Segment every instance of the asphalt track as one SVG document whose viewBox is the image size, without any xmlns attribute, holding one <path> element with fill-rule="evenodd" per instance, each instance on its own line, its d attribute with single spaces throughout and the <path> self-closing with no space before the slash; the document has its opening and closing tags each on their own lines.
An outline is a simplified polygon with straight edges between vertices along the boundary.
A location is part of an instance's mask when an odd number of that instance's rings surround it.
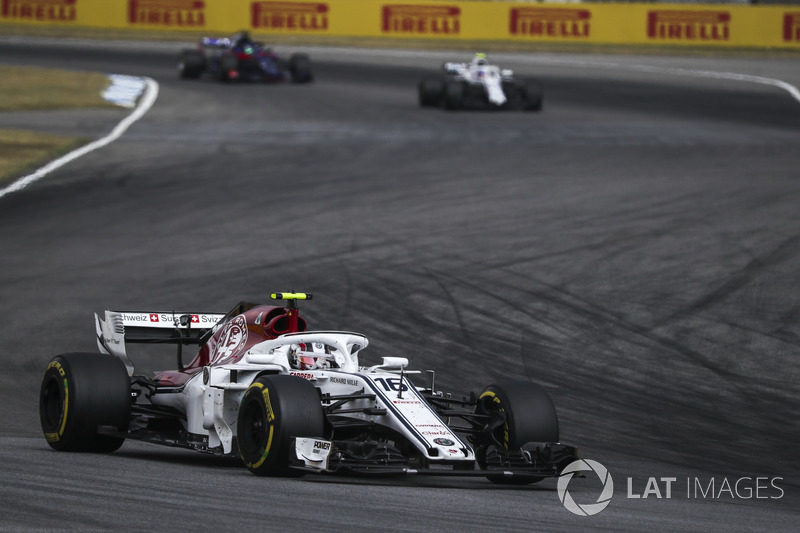
<svg viewBox="0 0 800 533">
<path fill-rule="evenodd" d="M 159 101 L 121 139 L 0 200 L 0 359 L 0 472 L 1 530 L 272 530 L 575 531 L 795 531 L 800 514 L 800 208 L 800 102 L 774 86 L 677 74 L 674 68 L 734 72 L 800 83 L 796 59 L 494 55 L 496 59 L 544 82 L 544 110 L 540 113 L 450 113 L 416 107 L 416 80 L 461 53 L 410 55 L 383 51 L 311 50 L 318 81 L 308 86 L 227 85 L 178 81 L 174 69 L 175 46 L 0 41 L 0 62 L 150 76 L 160 84 Z M 359 330 L 372 340 L 365 362 L 387 355 L 409 356 L 416 367 L 436 369 L 438 387 L 456 392 L 478 391 L 492 380 L 511 377 L 535 380 L 547 388 L 559 409 L 562 438 L 607 467 L 615 483 L 614 498 L 598 516 L 576 517 L 560 504 L 554 479 L 524 488 L 498 487 L 483 479 L 357 479 L 314 476 L 296 480 L 256 478 L 230 460 L 129 442 L 111 456 L 53 453 L 39 435 L 37 406 L 39 380 L 49 358 L 62 351 L 94 351 L 92 312 L 105 309 L 225 311 L 240 299 L 263 300 L 269 291 L 289 289 L 316 293 L 303 309 L 313 328 Z M 104 135 L 127 111 L 0 115 L 0 127 L 20 126 L 91 136 Z M 578 503 L 596 502 L 601 482 L 589 476 L 571 481 L 569 492 Z M 171 352 L 141 354 L 140 371 L 174 366 Z"/>
</svg>

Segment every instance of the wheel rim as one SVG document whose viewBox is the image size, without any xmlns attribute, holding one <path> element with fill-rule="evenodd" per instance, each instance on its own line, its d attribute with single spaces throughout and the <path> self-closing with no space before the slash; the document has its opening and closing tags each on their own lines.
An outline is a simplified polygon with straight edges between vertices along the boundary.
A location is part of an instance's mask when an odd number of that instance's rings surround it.
<svg viewBox="0 0 800 533">
<path fill-rule="evenodd" d="M 43 425 L 48 432 L 53 432 L 57 430 L 63 415 L 63 408 L 64 406 L 60 391 L 60 387 L 57 378 L 50 377 L 43 389 L 42 406 L 42 419 Z"/>
<path fill-rule="evenodd" d="M 242 427 L 238 428 L 238 433 L 239 445 L 243 456 L 249 460 L 253 460 L 256 456 L 260 456 L 265 447 L 267 434 L 266 413 L 262 405 L 258 401 L 250 400 L 244 408 Z"/>
</svg>

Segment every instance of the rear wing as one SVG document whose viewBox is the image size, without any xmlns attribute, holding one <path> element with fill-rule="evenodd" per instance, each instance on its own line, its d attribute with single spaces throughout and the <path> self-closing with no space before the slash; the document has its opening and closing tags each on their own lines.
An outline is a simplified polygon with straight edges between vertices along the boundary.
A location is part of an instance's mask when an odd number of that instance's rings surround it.
<svg viewBox="0 0 800 533">
<path fill-rule="evenodd" d="M 226 318 L 227 314 L 213 313 L 140 312 L 123 312 L 106 310 L 102 318 L 95 313 L 95 322 L 98 347 L 100 351 L 120 358 L 126 366 L 129 376 L 133 375 L 134 367 L 126 352 L 126 343 L 157 343 L 176 344 L 178 351 L 178 365 L 182 369 L 182 345 L 199 345 L 204 343 L 215 326 Z"/>
</svg>

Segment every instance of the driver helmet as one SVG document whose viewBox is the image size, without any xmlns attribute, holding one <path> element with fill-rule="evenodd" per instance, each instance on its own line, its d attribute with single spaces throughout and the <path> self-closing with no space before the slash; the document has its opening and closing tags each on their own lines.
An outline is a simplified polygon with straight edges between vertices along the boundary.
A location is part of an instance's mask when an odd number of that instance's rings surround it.
<svg viewBox="0 0 800 533">
<path fill-rule="evenodd" d="M 251 45 L 253 42 L 250 37 L 249 33 L 246 31 L 241 31 L 233 36 L 231 40 L 235 47 L 242 47 L 247 45 Z"/>
<path fill-rule="evenodd" d="M 472 62 L 474 65 L 483 66 L 488 65 L 488 61 L 485 53 L 476 53 L 474 57 Z"/>
<path fill-rule="evenodd" d="M 290 366 L 296 369 L 303 370 L 324 369 L 331 368 L 331 364 L 327 357 L 315 357 L 311 354 L 318 352 L 322 355 L 326 355 L 326 350 L 322 344 L 313 343 L 315 344 L 301 344 L 292 346 L 292 352 L 290 358 Z M 302 351 L 302 356 L 297 353 Z"/>
</svg>

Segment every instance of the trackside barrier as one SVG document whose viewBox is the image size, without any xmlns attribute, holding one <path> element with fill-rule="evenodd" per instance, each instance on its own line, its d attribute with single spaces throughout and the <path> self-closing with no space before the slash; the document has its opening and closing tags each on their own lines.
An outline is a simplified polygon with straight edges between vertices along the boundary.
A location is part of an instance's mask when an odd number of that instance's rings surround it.
<svg viewBox="0 0 800 533">
<path fill-rule="evenodd" d="M 339 37 L 402 38 L 452 40 L 476 40 L 644 45 L 652 44 L 683 46 L 770 48 L 800 49 L 800 6 L 699 5 L 631 4 L 561 4 L 469 1 L 363 0 L 326 0 L 320 1 L 266 0 L 0 0 L 0 23 L 121 29 L 141 29 L 174 32 L 188 31 L 226 34 L 245 29 L 261 34 L 304 35 Z"/>
</svg>

